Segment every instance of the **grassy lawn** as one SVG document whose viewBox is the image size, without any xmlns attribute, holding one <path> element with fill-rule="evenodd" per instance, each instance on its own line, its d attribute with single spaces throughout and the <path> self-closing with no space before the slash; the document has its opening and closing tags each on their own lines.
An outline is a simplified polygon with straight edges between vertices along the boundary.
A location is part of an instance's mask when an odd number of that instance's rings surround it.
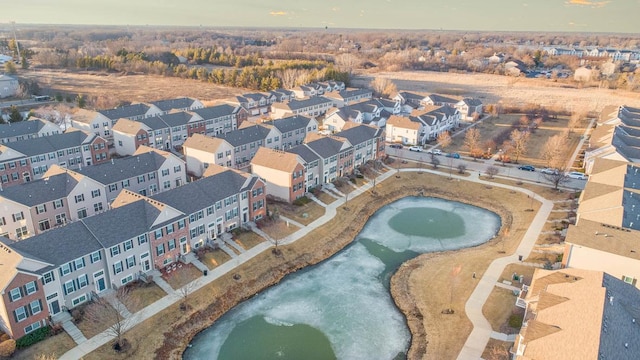
<svg viewBox="0 0 640 360">
<path fill-rule="evenodd" d="M 72 339 L 66 332 L 62 331 L 58 334 L 50 337 L 27 348 L 17 350 L 10 359 L 17 360 L 34 360 L 41 356 L 48 356 L 53 359 L 56 359 L 69 350 L 76 346 L 75 342 Z"/>
<path fill-rule="evenodd" d="M 200 261 L 204 264 L 210 269 L 217 267 L 230 260 L 231 258 L 227 253 L 219 249 L 211 250 L 205 252 L 202 259 Z"/>
<path fill-rule="evenodd" d="M 498 340 L 494 339 L 490 339 L 482 355 L 482 359 L 493 360 L 511 360 L 511 356 L 509 350 L 514 344 L 510 342 L 505 342 Z"/>
<path fill-rule="evenodd" d="M 520 330 L 508 327 L 507 321 L 512 314 L 515 306 L 516 297 L 512 291 L 498 287 L 494 287 L 483 307 L 483 314 L 487 319 L 491 325 L 493 330 L 499 332 L 509 333 L 509 334 L 518 332 Z"/>
<path fill-rule="evenodd" d="M 100 333 L 104 331 L 117 322 L 111 318 L 107 319 L 105 316 L 104 322 L 98 322 L 93 320 L 87 319 L 84 315 L 80 321 L 75 324 L 87 339 L 91 338 Z M 92 305 L 90 303 L 83 306 L 75 308 L 72 312 L 75 311 L 83 311 L 87 307 Z M 112 320 L 112 322 L 107 322 Z"/>
<path fill-rule="evenodd" d="M 190 264 L 185 264 L 181 267 L 167 275 L 162 276 L 173 289 L 178 289 L 182 287 L 186 284 L 198 278 L 202 277 L 202 272 L 194 266 Z"/>
<path fill-rule="evenodd" d="M 167 295 L 159 286 L 152 282 L 147 284 L 143 283 L 139 286 L 131 287 L 131 295 L 137 299 L 134 303 L 127 308 L 131 313 L 135 313 L 158 300 Z"/>
<path fill-rule="evenodd" d="M 287 226 L 287 223 L 281 220 L 278 220 L 274 222 L 265 223 L 261 230 L 268 234 L 271 238 L 275 240 L 279 240 L 295 232 L 300 229 L 298 227 L 289 223 Z"/>
<path fill-rule="evenodd" d="M 535 267 L 518 264 L 508 264 L 505 268 L 499 280 L 501 282 L 504 280 L 511 281 L 515 284 L 512 285 L 519 287 L 520 284 L 513 280 L 512 279 L 513 273 L 517 273 L 519 275 L 524 275 L 524 284 L 530 285 L 531 280 L 534 272 L 536 268 Z"/>
<path fill-rule="evenodd" d="M 330 195 L 326 193 L 321 191 L 316 197 L 322 202 L 327 205 L 328 205 L 332 203 L 337 200 L 337 199 Z"/>
<path fill-rule="evenodd" d="M 265 241 L 265 239 L 255 233 L 251 231 L 243 231 L 238 234 L 233 236 L 234 241 L 240 245 L 240 246 L 246 250 L 248 250 L 261 243 Z"/>
<path fill-rule="evenodd" d="M 310 201 L 309 203 L 299 206 L 284 203 L 270 204 L 269 203 L 270 209 L 278 208 L 279 213 L 286 217 L 302 224 L 307 225 L 314 221 L 320 217 L 325 214 L 325 208 L 313 201 Z M 324 193 L 324 195 L 331 196 Z"/>
</svg>

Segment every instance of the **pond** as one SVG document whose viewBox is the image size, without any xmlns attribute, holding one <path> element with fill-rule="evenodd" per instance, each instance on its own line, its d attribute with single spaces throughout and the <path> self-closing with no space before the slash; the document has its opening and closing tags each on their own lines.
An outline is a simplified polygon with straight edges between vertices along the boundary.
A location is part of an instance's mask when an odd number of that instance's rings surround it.
<svg viewBox="0 0 640 360">
<path fill-rule="evenodd" d="M 405 359 L 410 341 L 410 334 L 403 315 L 396 307 L 389 292 L 390 278 L 402 263 L 422 253 L 463 248 L 482 244 L 497 235 L 501 224 L 499 216 L 487 210 L 457 202 L 425 197 L 408 197 L 384 206 L 372 216 L 354 242 L 327 260 L 288 276 L 279 283 L 237 306 L 193 339 L 192 346 L 184 352 L 185 359 Z"/>
</svg>

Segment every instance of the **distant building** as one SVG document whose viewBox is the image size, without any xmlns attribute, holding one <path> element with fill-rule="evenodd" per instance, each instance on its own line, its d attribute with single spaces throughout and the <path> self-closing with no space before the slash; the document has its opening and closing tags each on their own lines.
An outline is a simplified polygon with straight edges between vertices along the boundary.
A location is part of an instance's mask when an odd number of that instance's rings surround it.
<svg viewBox="0 0 640 360">
<path fill-rule="evenodd" d="M 6 75 L 0 75 L 0 98 L 4 98 L 14 96 L 16 95 L 19 88 L 19 84 L 18 80 L 10 76 Z"/>
</svg>

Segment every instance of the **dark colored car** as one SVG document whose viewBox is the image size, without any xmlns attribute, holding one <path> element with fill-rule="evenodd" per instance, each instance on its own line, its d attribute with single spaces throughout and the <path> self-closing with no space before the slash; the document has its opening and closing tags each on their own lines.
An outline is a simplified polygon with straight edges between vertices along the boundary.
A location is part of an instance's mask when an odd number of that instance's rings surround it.
<svg viewBox="0 0 640 360">
<path fill-rule="evenodd" d="M 535 168 L 533 166 L 529 165 L 521 165 L 523 166 L 519 166 L 518 169 L 521 170 L 534 172 L 535 170 Z"/>
<path fill-rule="evenodd" d="M 400 144 L 392 144 L 388 146 L 391 148 L 400 149 L 401 149 L 404 147 Z"/>
<path fill-rule="evenodd" d="M 447 157 L 456 159 L 460 159 L 460 155 L 457 153 L 447 153 L 446 156 Z"/>
</svg>

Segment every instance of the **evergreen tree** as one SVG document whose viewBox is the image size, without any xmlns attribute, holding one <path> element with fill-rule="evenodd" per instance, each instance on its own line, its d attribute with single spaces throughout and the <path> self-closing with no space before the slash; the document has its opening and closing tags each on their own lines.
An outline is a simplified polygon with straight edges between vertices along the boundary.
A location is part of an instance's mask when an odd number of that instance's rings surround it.
<svg viewBox="0 0 640 360">
<path fill-rule="evenodd" d="M 10 111 L 9 118 L 9 122 L 12 123 L 19 122 L 24 120 L 21 114 L 16 106 L 11 106 Z"/>
</svg>

